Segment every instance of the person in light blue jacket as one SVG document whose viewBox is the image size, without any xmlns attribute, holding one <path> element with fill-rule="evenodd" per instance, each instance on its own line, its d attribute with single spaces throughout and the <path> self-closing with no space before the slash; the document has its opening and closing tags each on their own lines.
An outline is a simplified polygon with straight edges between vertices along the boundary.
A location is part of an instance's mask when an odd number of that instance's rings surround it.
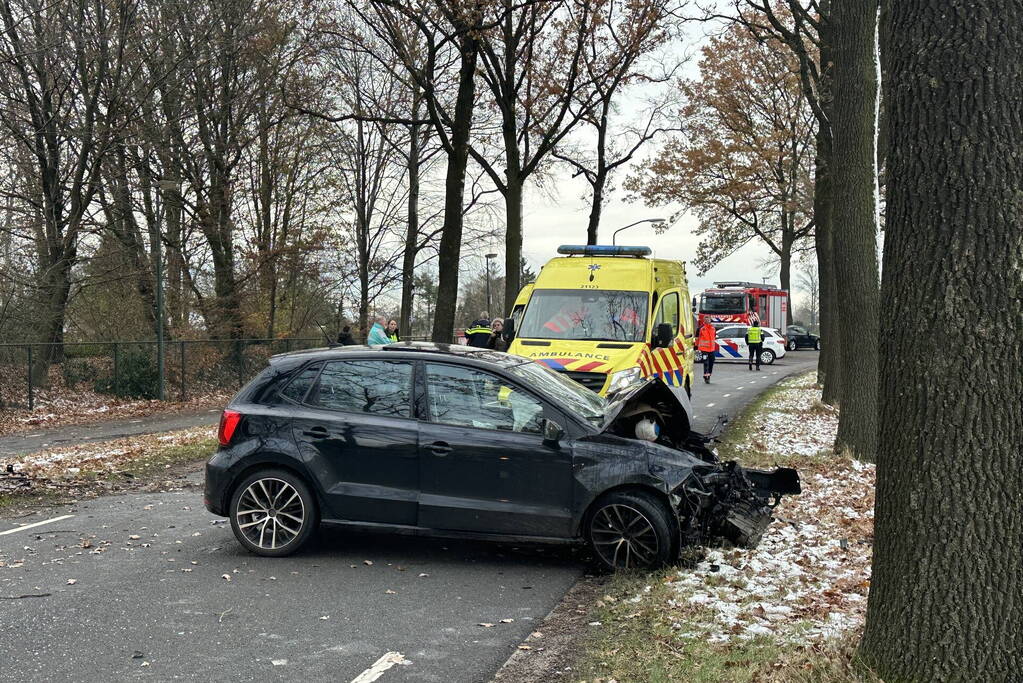
<svg viewBox="0 0 1023 683">
<path fill-rule="evenodd" d="M 389 344 L 393 342 L 388 336 L 385 329 L 387 322 L 386 317 L 381 316 L 377 316 L 368 334 L 366 343 L 372 346 Z"/>
</svg>

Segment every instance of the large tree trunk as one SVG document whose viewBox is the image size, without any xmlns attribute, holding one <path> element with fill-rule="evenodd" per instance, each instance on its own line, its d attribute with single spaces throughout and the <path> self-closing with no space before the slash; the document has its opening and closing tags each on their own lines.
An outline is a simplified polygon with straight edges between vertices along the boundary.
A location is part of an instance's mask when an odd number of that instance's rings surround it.
<svg viewBox="0 0 1023 683">
<path fill-rule="evenodd" d="M 836 322 L 838 308 L 835 283 L 832 238 L 834 227 L 830 172 L 830 135 L 826 131 L 817 133 L 816 173 L 814 191 L 815 245 L 818 266 L 820 335 L 822 344 L 818 365 L 818 381 L 822 386 L 822 402 L 833 406 L 837 405 L 841 386 L 839 364 L 841 348 Z"/>
<path fill-rule="evenodd" d="M 866 630 L 860 654 L 886 680 L 943 681 L 950 680 L 1017 681 L 1023 666 L 1023 565 L 1021 561 L 1023 473 L 1019 454 L 1023 435 L 1023 403 L 1020 399 L 1023 346 L 1017 342 L 1023 316 L 1023 167 L 1019 85 L 1023 77 L 1023 5 L 988 0 L 907 0 L 889 5 L 884 23 L 889 124 L 887 217 L 884 256 L 880 447 L 878 455 L 875 546 Z"/>
<path fill-rule="evenodd" d="M 414 289 L 415 263 L 418 252 L 419 230 L 420 159 L 420 126 L 413 124 L 409 129 L 408 170 L 407 228 L 403 253 L 402 272 L 402 283 L 399 328 L 400 335 L 412 335 L 411 326 Z M 418 87 L 413 94 L 412 118 L 418 118 L 420 114 L 420 95 Z"/>
<path fill-rule="evenodd" d="M 872 461 L 876 458 L 877 432 L 878 333 L 879 294 L 878 287 L 875 145 L 877 88 L 876 39 L 877 0 L 843 0 L 832 7 L 834 64 L 832 132 L 834 164 L 832 168 L 835 226 L 832 236 L 838 315 L 837 326 L 843 351 L 840 362 L 841 388 L 841 412 L 836 447 L 864 460 Z"/>
<path fill-rule="evenodd" d="M 503 306 L 500 301 L 495 305 L 496 311 L 489 311 L 491 317 L 503 317 L 511 312 L 510 309 L 518 295 L 520 287 L 520 278 L 522 243 L 523 239 L 522 224 L 523 180 L 517 175 L 509 174 L 507 186 L 506 201 L 506 209 L 507 223 L 505 243 L 505 274 L 504 297 Z"/>
<path fill-rule="evenodd" d="M 445 201 L 444 218 L 438 256 L 438 297 L 431 338 L 435 342 L 448 344 L 452 341 L 458 292 L 458 274 L 463 224 L 463 200 L 475 91 L 475 72 L 478 53 L 478 42 L 471 32 L 465 31 L 459 41 L 461 56 L 458 88 L 450 138 L 451 148 L 448 155 L 445 185 Z"/>
<path fill-rule="evenodd" d="M 791 262 L 794 237 L 793 233 L 794 223 L 794 216 L 787 215 L 782 218 L 785 230 L 781 238 L 779 281 L 781 289 L 787 292 L 786 301 L 786 313 L 784 325 L 778 325 L 782 333 L 785 333 L 784 327 L 792 324 L 793 320 L 791 290 Z"/>
<path fill-rule="evenodd" d="M 588 220 L 587 231 L 587 245 L 596 245 L 598 238 L 598 231 L 602 210 L 602 206 L 604 199 L 604 192 L 607 179 L 607 170 L 601 169 L 595 176 L 591 186 L 592 190 L 591 207 Z"/>
</svg>

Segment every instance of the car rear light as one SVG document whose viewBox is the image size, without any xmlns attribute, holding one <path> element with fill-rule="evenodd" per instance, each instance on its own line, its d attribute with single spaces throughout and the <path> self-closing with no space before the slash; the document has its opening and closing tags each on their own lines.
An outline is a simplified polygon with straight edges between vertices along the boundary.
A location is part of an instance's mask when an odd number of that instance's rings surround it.
<svg viewBox="0 0 1023 683">
<path fill-rule="evenodd" d="M 218 441 L 221 446 L 228 446 L 242 417 L 241 413 L 231 410 L 224 410 L 221 416 L 218 432 Z"/>
</svg>

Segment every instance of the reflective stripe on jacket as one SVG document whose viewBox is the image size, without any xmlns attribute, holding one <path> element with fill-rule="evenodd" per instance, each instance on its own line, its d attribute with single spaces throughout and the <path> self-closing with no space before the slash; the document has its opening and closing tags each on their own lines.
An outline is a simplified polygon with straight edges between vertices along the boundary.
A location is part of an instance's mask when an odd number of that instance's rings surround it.
<svg viewBox="0 0 1023 683">
<path fill-rule="evenodd" d="M 700 328 L 697 347 L 700 351 L 707 352 L 713 352 L 718 349 L 718 345 L 716 341 L 716 330 L 710 325 L 705 325 Z"/>
</svg>

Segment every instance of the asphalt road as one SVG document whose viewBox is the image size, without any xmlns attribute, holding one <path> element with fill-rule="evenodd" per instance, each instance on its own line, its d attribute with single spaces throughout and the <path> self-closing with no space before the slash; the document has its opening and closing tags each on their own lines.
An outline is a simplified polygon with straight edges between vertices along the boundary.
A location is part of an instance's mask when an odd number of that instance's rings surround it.
<svg viewBox="0 0 1023 683">
<path fill-rule="evenodd" d="M 29 517 L 0 520 L 0 681 L 116 680 L 269 680 L 352 681 L 388 653 L 401 653 L 407 662 L 385 670 L 380 681 L 486 681 L 554 606 L 587 567 L 583 551 L 565 547 L 535 547 L 395 537 L 325 530 L 309 549 L 285 559 L 257 558 L 240 549 L 225 522 L 205 512 L 197 488 L 111 497 L 46 510 Z M 698 429 L 708 429 L 720 413 L 732 414 L 771 383 L 816 364 L 816 352 L 798 352 L 755 374 L 742 365 L 719 363 L 711 385 L 698 384 L 693 393 Z"/>
</svg>

